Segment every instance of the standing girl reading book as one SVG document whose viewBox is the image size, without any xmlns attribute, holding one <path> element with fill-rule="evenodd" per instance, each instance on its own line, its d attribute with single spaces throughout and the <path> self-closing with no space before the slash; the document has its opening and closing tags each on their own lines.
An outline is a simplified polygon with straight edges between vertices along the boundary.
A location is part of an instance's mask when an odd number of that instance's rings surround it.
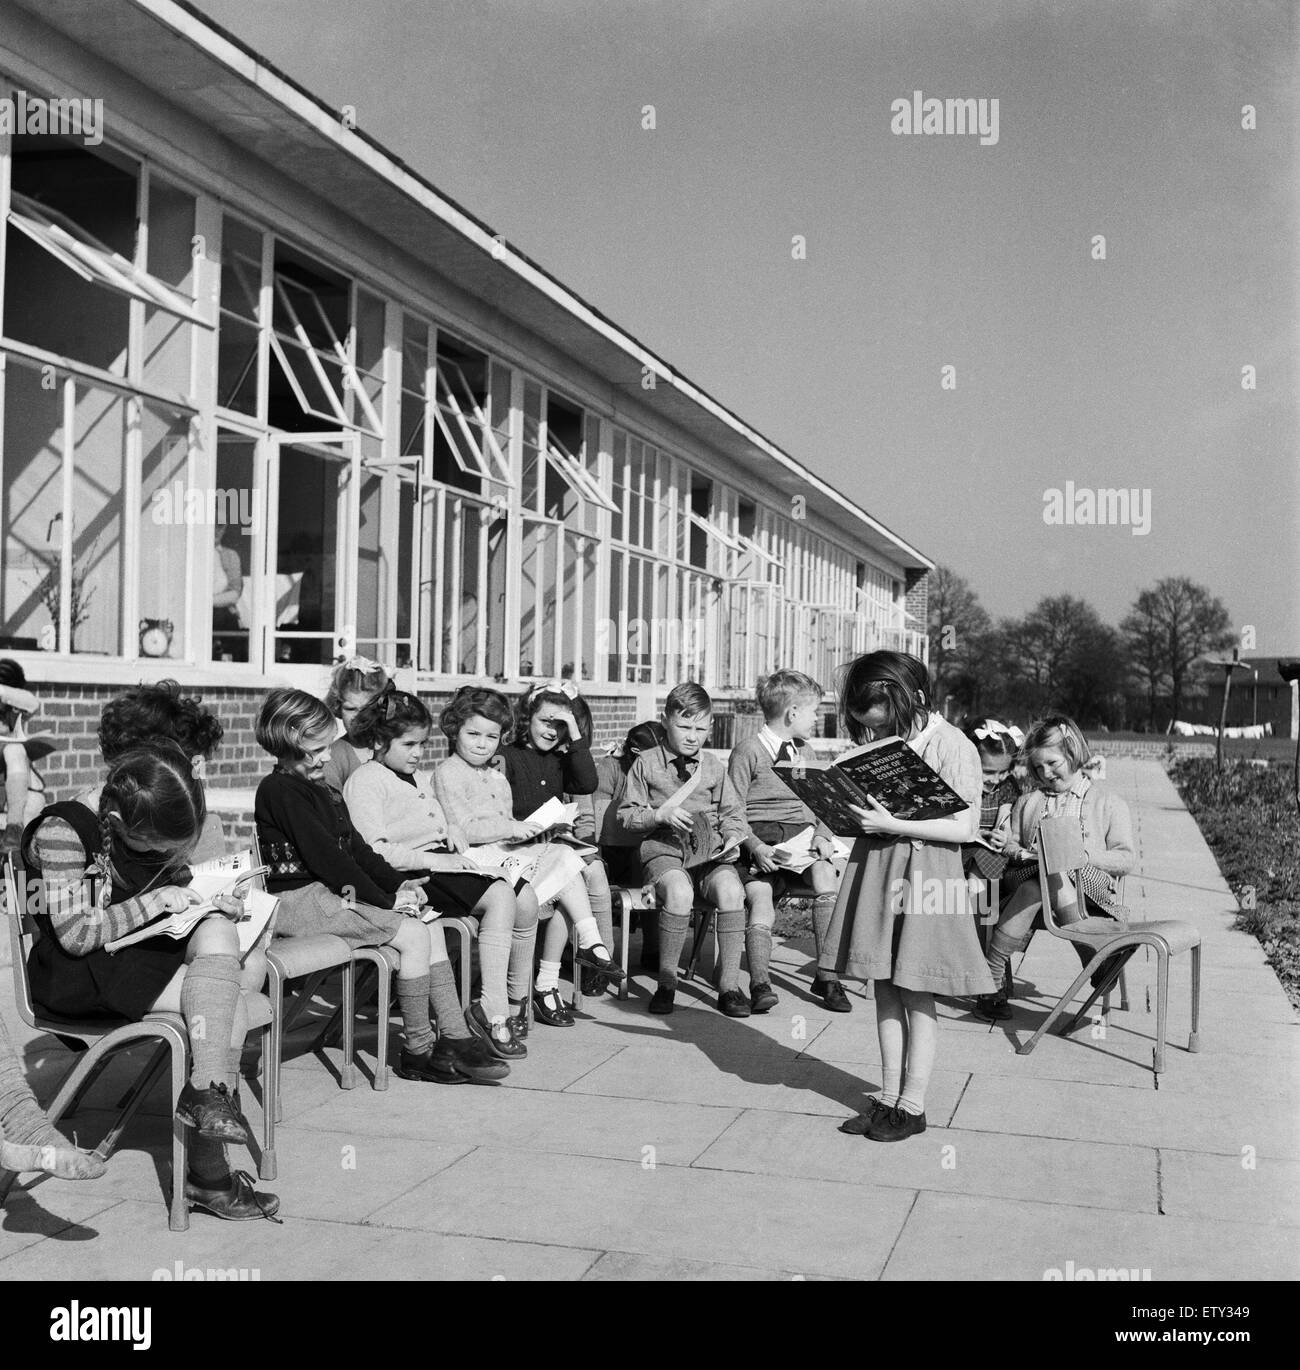
<svg viewBox="0 0 1300 1370">
<path fill-rule="evenodd" d="M 598 779 L 588 740 L 574 714 L 581 697 L 571 681 L 554 680 L 532 688 L 519 703 L 516 713 L 515 741 L 504 743 L 500 753 L 512 795 L 512 814 L 518 820 L 524 820 L 551 798 L 561 799 L 568 794 L 590 795 L 596 791 Z M 574 974 L 586 969 L 617 980 L 623 973 L 608 953 L 612 937 L 611 894 L 600 860 L 583 864 L 581 875 L 557 895 L 558 913 L 547 921 L 532 1004 L 537 1020 L 552 1026 L 572 1026 L 575 1020 L 558 989 L 561 959 L 572 926 L 578 941 Z"/>
<path fill-rule="evenodd" d="M 505 1073 L 496 1061 L 488 1063 L 452 1033 L 435 1038 L 430 1018 L 430 1006 L 445 1026 L 459 1015 L 459 1005 L 443 945 L 441 962 L 435 962 L 431 929 L 420 918 L 424 897 L 421 879 L 409 880 L 374 851 L 355 830 L 341 796 L 321 781 L 334 733 L 333 717 L 318 699 L 297 689 L 270 690 L 254 727 L 258 744 L 277 758 L 277 766 L 258 784 L 254 813 L 263 855 L 270 866 L 267 891 L 280 897 L 276 932 L 285 937 L 333 934 L 352 946 L 393 946 L 399 957 L 395 992 L 403 1021 L 404 1043 L 396 1073 L 403 1079 L 450 1084 L 499 1079 Z"/>
<path fill-rule="evenodd" d="M 394 690 L 378 697 L 358 713 L 352 724 L 352 736 L 374 755 L 350 776 L 343 791 L 348 810 L 357 830 L 392 867 L 423 881 L 426 896 L 436 913 L 476 918 L 481 945 L 508 949 L 516 921 L 536 925 L 536 903 L 526 886 L 518 900 L 503 872 L 482 870 L 463 855 L 467 841 L 460 830 L 449 824 L 435 793 L 431 772 L 419 769 L 422 753 L 434 721 L 422 701 L 413 694 Z M 458 1011 L 437 1023 L 443 1036 L 466 1039 L 463 1045 L 485 1065 L 496 1059 L 489 1046 L 471 1033 Z M 494 1005 L 506 1001 L 506 956 L 482 957 L 483 997 Z M 442 930 L 436 921 L 430 923 L 435 961 L 451 976 Z"/>
<path fill-rule="evenodd" d="M 938 1046 L 934 994 L 971 995 L 993 988 L 968 908 L 951 908 L 968 897 L 960 849 L 978 830 L 981 777 L 978 752 L 960 731 L 929 710 L 930 686 L 926 664 L 907 654 L 881 650 L 855 659 L 843 671 L 840 705 L 850 736 L 857 743 L 895 735 L 904 739 L 969 806 L 965 812 L 945 818 L 903 822 L 873 799 L 866 808 L 853 807 L 863 835 L 855 841 L 825 943 L 831 963 L 821 968 L 874 981 L 883 1088 L 863 1113 L 841 1125 L 842 1131 L 886 1142 L 902 1140 L 925 1131 L 925 1094 Z M 920 911 L 934 907 L 933 898 L 922 900 L 929 881 L 938 881 L 940 913 Z"/>
<path fill-rule="evenodd" d="M 252 1141 L 238 1098 L 238 1065 L 250 1022 L 244 996 L 259 990 L 267 975 L 264 955 L 254 950 L 241 962 L 236 920 L 242 917 L 242 901 L 228 895 L 213 901 L 219 914 L 206 917 L 184 938 L 154 937 L 110 955 L 105 946 L 159 917 L 201 902 L 189 888 L 188 860 L 199 840 L 206 812 L 204 793 L 191 759 L 170 741 L 128 750 L 114 760 L 93 808 L 82 799 L 49 806 L 24 832 L 23 847 L 28 875 L 40 881 L 43 911 L 36 919 L 40 935 L 28 960 L 33 999 L 56 1017 L 141 1019 L 149 1011 L 179 1012 L 190 1029 L 191 1073 L 178 1102 L 176 1118 L 193 1129 L 184 1186 L 190 1208 L 226 1219 L 272 1218 L 280 1206 L 276 1195 L 257 1193 L 248 1174 L 230 1169 L 223 1144 Z"/>
</svg>

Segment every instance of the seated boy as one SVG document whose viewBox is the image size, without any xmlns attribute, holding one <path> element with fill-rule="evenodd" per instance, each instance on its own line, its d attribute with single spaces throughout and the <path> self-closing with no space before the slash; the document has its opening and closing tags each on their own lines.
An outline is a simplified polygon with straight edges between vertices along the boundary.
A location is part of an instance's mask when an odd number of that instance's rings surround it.
<svg viewBox="0 0 1300 1370">
<path fill-rule="evenodd" d="M 837 899 L 838 879 L 831 864 L 835 843 L 830 831 L 772 769 L 777 760 L 816 760 L 805 740 L 814 729 L 822 687 L 806 673 L 783 669 L 759 681 L 756 698 L 765 720 L 762 730 L 738 743 L 730 755 L 728 774 L 743 805 L 751 835 L 741 844 L 749 864 L 741 863 L 749 914 L 746 944 L 751 985 L 751 1008 L 754 1013 L 768 1012 L 779 1001 L 769 982 L 769 967 L 776 900 L 791 891 L 812 892 L 815 950 L 820 965 L 823 944 Z M 801 873 L 784 869 L 774 848 L 811 825 L 815 827 L 812 850 L 819 859 Z M 851 1012 L 851 1005 L 840 982 L 819 969 L 811 988 L 832 1012 Z"/>
<path fill-rule="evenodd" d="M 745 922 L 744 893 L 736 865 L 740 845 L 749 834 L 742 808 L 721 761 L 702 750 L 712 728 L 712 701 L 702 686 L 689 682 L 676 686 L 667 697 L 663 719 L 664 741 L 640 752 L 629 769 L 617 819 L 628 833 L 644 833 L 641 849 L 643 883 L 654 885 L 660 910 L 658 987 L 648 1007 L 653 1014 L 673 1013 L 678 964 L 696 893 L 715 907 L 720 959 L 719 1010 L 731 1017 L 749 1017 L 749 999 L 739 990 L 739 969 Z"/>
</svg>

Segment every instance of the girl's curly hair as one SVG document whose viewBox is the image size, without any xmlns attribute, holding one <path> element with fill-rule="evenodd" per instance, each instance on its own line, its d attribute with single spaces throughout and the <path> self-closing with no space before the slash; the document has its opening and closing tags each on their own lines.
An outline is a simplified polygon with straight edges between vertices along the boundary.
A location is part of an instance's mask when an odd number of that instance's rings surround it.
<svg viewBox="0 0 1300 1370">
<path fill-rule="evenodd" d="M 395 739 L 411 728 L 431 728 L 433 721 L 430 711 L 416 695 L 403 691 L 393 690 L 382 693 L 357 712 L 349 733 L 349 740 L 359 745 L 385 749 Z"/>
<path fill-rule="evenodd" d="M 178 681 L 168 679 L 152 684 L 143 684 L 117 695 L 104 706 L 98 730 L 100 750 L 105 760 L 110 761 L 131 748 L 154 743 L 163 738 L 173 740 L 189 758 L 199 754 L 210 759 L 224 736 L 224 728 L 215 714 L 201 703 L 201 697 L 182 694 Z"/>
<path fill-rule="evenodd" d="M 439 728 L 453 745 L 464 723 L 473 716 L 479 715 L 499 724 L 501 731 L 500 744 L 504 745 L 510 741 L 513 734 L 514 716 L 510 701 L 502 692 L 482 687 L 465 686 L 458 691 L 439 716 Z"/>
</svg>

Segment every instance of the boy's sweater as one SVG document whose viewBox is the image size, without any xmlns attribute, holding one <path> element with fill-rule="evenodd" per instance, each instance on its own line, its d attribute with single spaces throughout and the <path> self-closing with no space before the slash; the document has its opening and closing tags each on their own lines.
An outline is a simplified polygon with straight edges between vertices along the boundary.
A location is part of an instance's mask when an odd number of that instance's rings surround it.
<svg viewBox="0 0 1300 1370">
<path fill-rule="evenodd" d="M 501 757 L 495 756 L 486 767 L 473 767 L 454 754 L 439 763 L 434 772 L 435 795 L 445 814 L 450 816 L 471 846 L 509 840 L 514 832 L 513 797 Z"/>
<path fill-rule="evenodd" d="M 748 825 L 777 822 L 784 824 L 814 825 L 816 837 L 831 838 L 830 831 L 780 777 L 774 769 L 775 757 L 768 744 L 775 744 L 779 751 L 783 740 L 764 730 L 739 742 L 732 750 L 728 764 L 728 775 L 745 810 Z M 817 756 L 808 744 L 790 741 L 793 758 L 813 763 Z M 743 845 L 748 855 L 766 844 L 752 833 Z"/>
<path fill-rule="evenodd" d="M 276 768 L 261 780 L 256 793 L 254 814 L 263 858 L 271 868 L 266 884 L 268 893 L 277 894 L 319 881 L 338 895 L 349 887 L 358 901 L 382 908 L 394 908 L 394 895 L 406 878 L 383 859 L 356 833 L 338 792 Z"/>
<path fill-rule="evenodd" d="M 358 832 L 384 860 L 397 870 L 426 870 L 426 857 L 433 851 L 445 848 L 448 834 L 444 813 L 435 793 L 431 772 L 418 772 L 413 776 L 399 775 L 379 761 L 371 760 L 360 766 L 346 781 L 343 793 L 349 815 Z"/>
<path fill-rule="evenodd" d="M 565 748 L 543 752 L 516 742 L 501 748 L 499 753 L 512 793 L 513 817 L 519 820 L 525 819 L 551 797 L 562 798 L 566 794 L 591 794 L 596 790 L 598 778 L 595 765 L 588 746 L 579 740 Z"/>
<path fill-rule="evenodd" d="M 724 848 L 739 846 L 750 836 L 744 810 L 722 763 L 710 753 L 704 752 L 686 761 L 684 778 L 674 764 L 683 760 L 662 744 L 638 755 L 628 773 L 623 796 L 617 811 L 618 820 L 629 833 L 647 834 L 658 830 L 661 837 L 671 837 L 672 830 L 661 826 L 655 816 L 656 810 L 682 787 L 686 777 L 702 771 L 700 782 L 684 801 L 682 807 L 685 812 L 704 812 L 709 814 L 711 827 L 720 837 Z"/>
</svg>

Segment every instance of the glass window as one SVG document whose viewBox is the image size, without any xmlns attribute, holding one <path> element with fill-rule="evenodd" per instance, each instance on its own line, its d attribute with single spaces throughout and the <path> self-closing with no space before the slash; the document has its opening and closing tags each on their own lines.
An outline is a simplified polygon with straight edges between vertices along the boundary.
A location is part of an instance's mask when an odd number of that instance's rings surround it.
<svg viewBox="0 0 1300 1370">
<path fill-rule="evenodd" d="M 212 660 L 246 662 L 250 660 L 250 632 L 253 626 L 253 555 L 254 535 L 261 530 L 253 525 L 248 533 L 227 524 L 216 527 L 212 601 Z M 264 508 L 264 496 L 258 493 L 257 503 L 252 503 L 256 477 L 256 442 L 250 437 L 219 429 L 217 439 L 216 485 L 224 491 L 249 491 L 251 509 Z"/>
<path fill-rule="evenodd" d="M 185 519 L 177 516 L 183 512 L 182 492 L 189 488 L 189 419 L 142 406 L 141 430 L 142 448 L 138 567 L 139 643 L 126 645 L 128 654 L 173 657 L 185 656 L 186 597 L 189 527 Z M 215 531 L 218 545 L 227 528 L 217 523 Z M 142 639 L 147 625 L 154 629 L 147 642 Z M 242 530 L 237 526 L 231 531 L 237 538 Z"/>
<path fill-rule="evenodd" d="M 218 351 L 218 406 L 251 416 L 258 412 L 260 290 L 262 274 L 262 234 L 230 216 L 223 218 Z"/>
</svg>

